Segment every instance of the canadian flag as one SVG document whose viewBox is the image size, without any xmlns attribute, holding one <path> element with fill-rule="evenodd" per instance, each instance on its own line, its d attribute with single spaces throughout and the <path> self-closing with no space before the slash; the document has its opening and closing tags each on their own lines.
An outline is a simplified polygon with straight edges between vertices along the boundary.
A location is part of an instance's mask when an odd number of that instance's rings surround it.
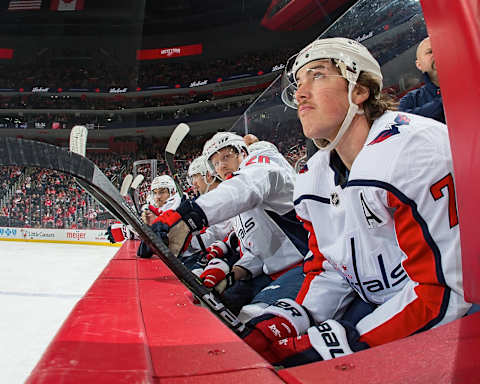
<svg viewBox="0 0 480 384">
<path fill-rule="evenodd" d="M 56 11 L 75 11 L 82 10 L 84 7 L 84 0 L 51 0 L 50 9 Z"/>
</svg>

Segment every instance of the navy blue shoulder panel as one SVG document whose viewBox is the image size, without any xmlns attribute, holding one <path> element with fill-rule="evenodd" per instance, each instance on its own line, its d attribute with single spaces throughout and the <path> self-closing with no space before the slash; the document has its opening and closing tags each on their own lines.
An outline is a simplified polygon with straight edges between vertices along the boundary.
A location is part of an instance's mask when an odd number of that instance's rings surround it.
<svg viewBox="0 0 480 384">
<path fill-rule="evenodd" d="M 308 243 L 308 232 L 304 229 L 302 224 L 297 218 L 294 210 L 289 211 L 287 214 L 281 215 L 269 210 L 265 210 L 266 214 L 274 221 L 290 240 L 302 255 L 304 256 L 309 252 Z"/>
</svg>

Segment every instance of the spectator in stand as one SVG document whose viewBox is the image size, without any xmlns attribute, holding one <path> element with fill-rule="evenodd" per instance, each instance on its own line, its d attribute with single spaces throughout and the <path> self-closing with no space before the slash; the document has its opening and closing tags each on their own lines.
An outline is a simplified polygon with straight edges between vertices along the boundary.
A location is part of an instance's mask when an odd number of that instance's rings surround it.
<svg viewBox="0 0 480 384">
<path fill-rule="evenodd" d="M 445 124 L 445 118 L 438 78 L 437 70 L 430 40 L 428 36 L 418 45 L 416 53 L 416 66 L 423 74 L 425 85 L 406 94 L 400 101 L 399 110 L 423 116 L 432 118 Z"/>
<path fill-rule="evenodd" d="M 33 172 L 16 167 L 0 167 L 0 198 L 10 195 L 0 207 L 0 216 L 11 226 L 23 226 L 28 222 L 31 227 L 38 228 L 47 223 L 44 217 L 53 217 L 53 227 L 73 228 L 74 223 L 76 228 L 105 229 L 110 223 L 105 220 L 98 219 L 105 210 L 75 184 L 70 177 L 46 169 Z M 119 183 L 130 170 L 135 160 L 162 158 L 167 140 L 163 138 L 155 138 L 148 140 L 137 138 L 116 138 L 111 144 L 123 143 L 121 150 L 114 146 L 111 152 L 101 152 L 89 151 L 88 157 L 97 164 L 109 179 L 119 188 Z M 262 129 L 251 131 L 262 140 L 267 139 L 276 143 L 278 148 L 292 165 L 304 154 L 304 137 L 275 126 L 266 130 Z M 189 137 L 183 142 L 175 161 L 175 166 L 184 189 L 188 189 L 187 176 L 188 165 L 198 156 L 207 137 L 199 135 Z M 143 183 L 139 189 L 140 205 L 145 204 L 146 198 L 150 193 L 149 183 Z M 167 167 L 163 160 L 157 160 L 157 174 L 167 173 Z M 141 169 L 136 171 L 144 174 L 147 180 L 151 179 L 150 168 Z M 128 144 L 134 140 L 137 150 L 133 152 Z M 63 221 L 62 227 L 58 218 Z"/>
</svg>

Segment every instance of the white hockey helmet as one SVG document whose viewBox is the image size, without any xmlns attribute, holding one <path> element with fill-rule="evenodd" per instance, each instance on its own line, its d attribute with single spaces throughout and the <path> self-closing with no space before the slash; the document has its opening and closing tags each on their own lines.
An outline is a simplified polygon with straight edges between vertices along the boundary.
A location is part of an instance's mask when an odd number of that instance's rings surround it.
<svg viewBox="0 0 480 384">
<path fill-rule="evenodd" d="M 272 143 L 267 141 L 261 141 L 255 142 L 249 145 L 248 148 L 250 153 L 257 151 L 270 150 L 272 150 L 276 152 L 279 152 L 278 148 Z"/>
<path fill-rule="evenodd" d="M 212 174 L 208 168 L 206 159 L 203 154 L 192 161 L 189 167 L 187 176 L 187 180 L 190 186 L 193 186 L 193 176 L 199 174 L 202 176 L 203 180 L 207 187 L 205 191 L 200 193 L 204 193 L 208 192 L 210 188 L 215 181 L 222 181 L 219 177 L 215 175 L 213 177 L 209 182 L 207 178 L 208 173 Z"/>
<path fill-rule="evenodd" d="M 204 177 L 206 177 L 208 171 L 205 157 L 202 155 L 193 160 L 190 164 L 188 170 L 187 176 L 187 180 L 190 185 L 192 185 L 192 177 L 197 174 L 201 174 Z"/>
<path fill-rule="evenodd" d="M 176 193 L 176 186 L 174 181 L 171 176 L 166 175 L 162 175 L 154 178 L 151 184 L 151 185 L 150 189 L 152 193 L 155 189 L 165 188 L 170 192 L 170 196 Z"/>
<path fill-rule="evenodd" d="M 321 150 L 329 151 L 334 149 L 350 125 L 355 115 L 364 113 L 352 101 L 352 93 L 361 72 L 368 72 L 378 81 L 379 89 L 382 90 L 382 82 L 383 78 L 379 64 L 366 47 L 354 40 L 340 37 L 332 38 L 318 39 L 308 45 L 297 54 L 288 60 L 282 79 L 282 100 L 287 106 L 297 109 L 297 101 L 295 96 L 297 89 L 297 84 L 296 75 L 299 69 L 310 62 L 322 59 L 332 59 L 340 70 L 341 74 L 348 82 L 348 94 L 349 108 L 345 118 L 334 140 L 324 147 L 318 145 L 317 140 L 313 140 Z"/>
<path fill-rule="evenodd" d="M 212 175 L 217 176 L 215 169 L 211 161 L 211 157 L 220 150 L 227 147 L 233 147 L 240 154 L 243 150 L 246 154 L 250 153 L 242 137 L 234 133 L 230 132 L 218 132 L 210 139 L 205 143 L 202 154 L 205 158 L 207 162 L 208 169 Z"/>
</svg>

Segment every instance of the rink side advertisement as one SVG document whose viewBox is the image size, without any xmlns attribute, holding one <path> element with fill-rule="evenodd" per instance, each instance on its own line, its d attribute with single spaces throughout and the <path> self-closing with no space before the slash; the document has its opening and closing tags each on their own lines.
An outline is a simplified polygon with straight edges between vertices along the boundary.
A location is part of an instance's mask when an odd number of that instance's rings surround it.
<svg viewBox="0 0 480 384">
<path fill-rule="evenodd" d="M 25 228 L 0 227 L 0 241 L 27 241 L 42 242 L 78 244 L 105 245 L 121 246 L 121 243 L 115 244 L 110 244 L 105 235 L 106 230 L 88 230 L 66 229 Z"/>
</svg>

